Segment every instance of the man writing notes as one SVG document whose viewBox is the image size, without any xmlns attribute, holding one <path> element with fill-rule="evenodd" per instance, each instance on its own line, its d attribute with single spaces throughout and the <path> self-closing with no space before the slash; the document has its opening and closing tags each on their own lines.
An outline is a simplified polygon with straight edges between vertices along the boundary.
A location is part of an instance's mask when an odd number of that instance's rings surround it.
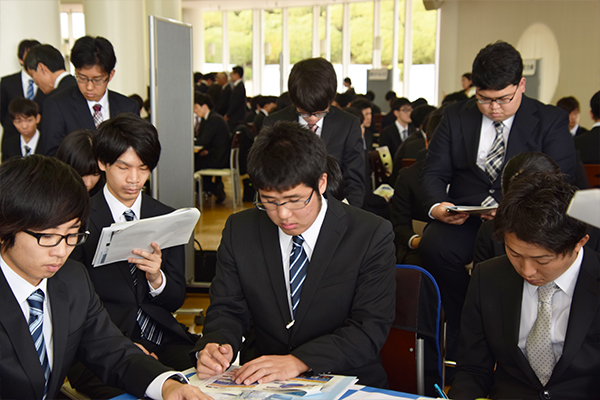
<svg viewBox="0 0 600 400">
<path fill-rule="evenodd" d="M 600 374 L 600 255 L 584 246 L 589 238 L 586 225 L 566 215 L 566 211 L 575 189 L 554 173 L 539 173 L 534 175 L 514 178 L 498 209 L 494 222 L 494 235 L 505 243 L 506 255 L 480 263 L 474 270 L 463 310 L 460 348 L 456 375 L 449 396 L 454 399 L 471 399 L 489 396 L 495 399 L 598 399 L 597 381 Z"/>
<path fill-rule="evenodd" d="M 248 172 L 257 191 L 256 208 L 232 215 L 227 221 L 218 251 L 217 272 L 210 289 L 211 305 L 208 309 L 202 337 L 192 352 L 198 356 L 197 373 L 202 379 L 223 372 L 231 363 L 242 346 L 242 336 L 255 338 L 246 342 L 240 356 L 241 367 L 234 375 L 238 383 L 268 382 L 278 379 L 288 379 L 305 372 L 321 373 L 326 372 L 357 376 L 361 384 L 387 388 L 387 379 L 379 358 L 379 352 L 386 339 L 395 315 L 395 253 L 392 228 L 388 221 L 324 195 L 327 185 L 325 144 L 314 133 L 294 122 L 280 122 L 262 129 L 249 153 Z"/>
<path fill-rule="evenodd" d="M 0 302 L 3 308 L 0 317 L 0 399 L 55 399 L 74 359 L 78 359 L 106 381 L 138 397 L 146 396 L 155 399 L 210 399 L 193 386 L 183 385 L 176 380 L 184 378 L 141 351 L 114 326 L 96 293 L 84 266 L 67 258 L 75 246 L 84 243 L 88 235 L 84 225 L 90 208 L 88 192 L 82 180 L 74 169 L 53 158 L 34 155 L 28 157 L 11 159 L 0 166 Z"/>
<path fill-rule="evenodd" d="M 454 205 L 495 206 L 501 200 L 500 173 L 506 161 L 521 152 L 537 151 L 550 155 L 561 169 L 574 182 L 576 160 L 573 140 L 568 129 L 568 116 L 563 110 L 544 104 L 525 96 L 525 79 L 522 75 L 523 63 L 519 52 L 507 42 L 497 42 L 484 47 L 475 58 L 472 69 L 472 78 L 476 88 L 475 98 L 448 107 L 428 149 L 428 154 L 421 177 L 422 199 L 432 221 L 425 230 L 419 246 L 419 253 L 423 266 L 433 274 L 440 286 L 443 303 L 448 321 L 448 357 L 454 359 L 458 339 L 460 315 L 470 276 L 464 266 L 471 261 L 477 232 L 482 218 L 464 213 L 450 213 L 446 207 Z M 483 219 L 492 219 L 494 212 L 483 215 Z"/>
</svg>

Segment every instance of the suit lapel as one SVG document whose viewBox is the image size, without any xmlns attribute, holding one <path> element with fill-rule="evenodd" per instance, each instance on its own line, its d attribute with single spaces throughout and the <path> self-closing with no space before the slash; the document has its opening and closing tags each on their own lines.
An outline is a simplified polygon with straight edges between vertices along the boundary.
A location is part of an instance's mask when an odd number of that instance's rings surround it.
<svg viewBox="0 0 600 400">
<path fill-rule="evenodd" d="M 534 132 L 536 126 L 539 122 L 539 118 L 535 114 L 535 110 L 527 97 L 523 95 L 522 101 L 520 107 L 515 115 L 509 136 L 508 144 L 504 161 L 504 165 L 514 156 L 525 151 L 530 136 L 530 132 Z"/>
<path fill-rule="evenodd" d="M 559 375 L 567 369 L 577 354 L 589 330 L 594 317 L 598 312 L 600 293 L 600 268 L 596 254 L 590 251 L 584 254 L 581 269 L 577 281 L 573 296 L 569 317 L 569 321 L 562 356 L 556 365 L 552 375 L 551 380 Z"/>
<path fill-rule="evenodd" d="M 464 140 L 465 152 L 467 156 L 468 164 L 475 174 L 488 183 L 490 178 L 477 166 L 477 153 L 480 140 L 482 115 L 477 106 L 475 100 L 470 100 L 464 108 L 464 112 L 461 116 L 461 132 Z"/>
<path fill-rule="evenodd" d="M 72 88 L 71 106 L 73 109 L 74 113 L 80 121 L 81 126 L 94 131 L 96 130 L 92 115 L 88 106 L 87 100 L 83 96 L 76 85 Z"/>
<path fill-rule="evenodd" d="M 3 310 L 0 314 L 0 322 L 9 339 L 12 344 L 15 353 L 36 395 L 36 398 L 42 398 L 44 387 L 44 375 L 28 326 L 21 309 L 15 298 L 11 289 L 6 280 L 1 270 L 0 273 L 0 300 Z M 6 349 L 2 351 L 10 352 Z"/>
<path fill-rule="evenodd" d="M 48 280 L 48 292 L 49 292 L 52 317 L 53 337 L 53 367 L 48 389 L 48 393 L 58 393 L 59 388 L 63 382 L 59 380 L 63 366 L 64 357 L 67 346 L 69 319 L 69 305 L 67 289 L 63 282 L 55 278 Z"/>
<path fill-rule="evenodd" d="M 335 129 L 334 128 L 338 113 L 344 111 L 340 111 L 336 106 L 331 106 L 330 111 L 323 119 L 323 123 L 320 137 L 324 142 L 326 146 L 327 146 L 332 135 Z"/>
</svg>

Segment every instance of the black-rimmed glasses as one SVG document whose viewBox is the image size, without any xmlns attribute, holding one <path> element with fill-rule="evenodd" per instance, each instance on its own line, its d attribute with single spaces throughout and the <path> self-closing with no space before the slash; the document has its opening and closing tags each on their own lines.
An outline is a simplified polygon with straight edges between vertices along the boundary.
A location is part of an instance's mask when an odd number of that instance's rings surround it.
<svg viewBox="0 0 600 400">
<path fill-rule="evenodd" d="M 24 230 L 24 232 L 36 238 L 40 246 L 45 247 L 55 247 L 64 239 L 67 245 L 72 246 L 76 246 L 85 243 L 90 233 L 87 231 L 83 233 L 79 233 L 63 235 L 57 234 L 48 234 L 38 233 L 32 232 L 28 230 Z"/>
<path fill-rule="evenodd" d="M 508 98 L 505 96 L 498 98 L 493 99 L 485 98 L 477 98 L 477 102 L 480 104 L 490 105 L 493 101 L 500 105 L 507 104 L 511 102 L 514 98 L 515 97 L 520 85 L 517 85 L 517 87 L 512 97 Z M 476 95 L 479 96 L 479 94 Z"/>
<path fill-rule="evenodd" d="M 315 190 L 313 189 L 309 197 L 305 200 L 291 200 L 284 202 L 279 203 L 270 201 L 262 202 L 257 191 L 254 202 L 253 203 L 259 210 L 266 211 L 275 211 L 278 207 L 283 206 L 289 210 L 296 210 L 304 208 L 310 203 L 313 193 L 314 195 Z"/>
</svg>

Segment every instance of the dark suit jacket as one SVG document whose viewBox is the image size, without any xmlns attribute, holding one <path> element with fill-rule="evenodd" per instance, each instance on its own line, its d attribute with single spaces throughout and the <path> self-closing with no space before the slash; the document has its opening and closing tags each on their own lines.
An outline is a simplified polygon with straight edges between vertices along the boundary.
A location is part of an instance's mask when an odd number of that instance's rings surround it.
<svg viewBox="0 0 600 400">
<path fill-rule="evenodd" d="M 58 85 L 48 96 L 51 96 L 69 88 L 76 86 L 77 84 L 75 77 L 71 75 L 65 75 L 60 81 Z"/>
<path fill-rule="evenodd" d="M 151 357 L 144 355 L 130 340 L 125 338 L 112 323 L 96 293 L 87 273 L 82 265 L 71 260 L 67 260 L 60 270 L 46 283 L 50 301 L 53 331 L 53 362 L 47 398 L 55 399 L 75 358 L 81 361 L 109 384 L 117 386 L 138 397 L 142 396 L 150 383 L 158 374 L 170 370 Z M 0 271 L 0 300 L 3 310 L 0 314 L 0 397 L 4 399 L 41 399 L 44 391 L 44 375 L 24 316 L 3 274 Z"/>
<path fill-rule="evenodd" d="M 20 135 L 18 136 L 13 136 L 8 138 L 2 142 L 2 162 L 3 162 L 10 158 L 15 157 L 22 157 Z M 41 133 L 40 138 L 36 147 L 31 154 L 44 154 L 43 148 L 40 146 L 41 140 Z"/>
<path fill-rule="evenodd" d="M 144 272 L 138 269 L 137 274 L 138 284 L 134 287 L 128 263 L 124 261 L 115 263 L 97 268 L 92 268 L 91 263 L 95 252 L 102 228 L 110 226 L 114 221 L 102 190 L 91 198 L 91 207 L 88 228 L 90 235 L 85 244 L 77 247 L 73 252 L 70 258 L 83 263 L 88 269 L 92 281 L 113 322 L 125 336 L 131 337 L 137 327 L 136 316 L 139 307 L 144 311 L 166 331 L 165 336 L 169 331 L 187 340 L 191 340 L 186 333 L 171 314 L 181 306 L 185 298 L 185 274 L 184 249 L 182 245 L 162 250 L 162 264 L 161 268 L 167 279 L 167 283 L 162 293 L 155 297 L 150 296 L 147 282 Z M 148 196 L 142 195 L 141 218 L 155 217 L 173 211 L 173 209 Z"/>
<path fill-rule="evenodd" d="M 2 77 L 0 81 L 0 122 L 4 128 L 3 139 L 13 136 L 19 136 L 18 132 L 14 126 L 8 112 L 8 108 L 11 101 L 17 98 L 25 97 L 23 90 L 21 79 L 21 73 L 20 71 L 14 74 Z M 40 115 L 43 111 L 43 103 L 47 96 L 38 88 L 35 96 L 33 100 L 38 104 Z"/>
<path fill-rule="evenodd" d="M 587 399 L 598 398 L 597 383 L 600 371 L 600 255 L 586 248 L 573 296 L 563 353 L 555 367 L 547 386 L 542 386 L 518 345 L 518 341 L 523 285 L 523 279 L 516 272 L 506 256 L 498 257 L 483 263 L 474 270 L 462 314 L 461 341 L 455 378 L 449 396 L 454 399 L 471 399 L 489 396 L 494 399 Z"/>
<path fill-rule="evenodd" d="M 96 130 L 93 119 L 88 106 L 87 101 L 83 96 L 76 85 L 48 97 L 44 105 L 46 112 L 42 122 L 43 133 L 42 138 L 42 143 L 47 155 L 54 156 L 64 137 L 75 130 L 82 129 Z M 115 92 L 108 90 L 108 99 L 111 118 L 125 112 L 132 112 L 139 116 L 139 108 L 135 101 Z"/>
<path fill-rule="evenodd" d="M 392 228 L 389 222 L 357 208 L 345 205 L 330 197 L 324 221 L 308 268 L 294 325 L 289 330 L 285 327 L 291 320 L 286 291 L 277 227 L 265 212 L 255 209 L 246 210 L 230 216 L 226 224 L 218 251 L 218 261 L 216 275 L 210 288 L 211 304 L 208 310 L 202 337 L 193 351 L 201 350 L 208 343 L 230 343 L 235 353 L 240 350 L 242 334 L 247 333 L 251 319 L 256 333 L 255 356 L 293 354 L 317 373 L 328 372 L 358 376 L 362 385 L 386 385 L 386 375 L 380 363 L 379 352 L 385 341 L 394 318 L 395 290 L 395 259 Z M 245 361 L 245 353 L 240 360 Z"/>
<path fill-rule="evenodd" d="M 199 134 L 196 140 L 195 144 L 199 146 L 204 146 L 204 149 L 208 150 L 208 155 L 200 157 L 199 153 L 195 153 L 195 170 L 206 168 L 229 168 L 229 162 L 231 147 L 231 138 L 227 124 L 223 117 L 215 112 L 211 111 L 207 119 L 202 122 Z"/>
<path fill-rule="evenodd" d="M 393 112 L 393 110 L 390 110 L 388 113 L 383 116 L 382 121 L 382 128 L 385 128 L 390 125 L 393 124 L 396 119 L 396 117 Z"/>
<path fill-rule="evenodd" d="M 493 196 L 498 202 L 501 198 L 500 174 L 494 182 L 490 182 L 488 175 L 476 165 L 477 150 L 479 143 L 482 115 L 477 106 L 476 98 L 449 106 L 445 109 L 443 118 L 435 133 L 430 145 L 421 180 L 424 207 L 429 210 L 433 204 L 446 201 L 459 205 L 479 205 L 489 195 Z M 521 104 L 514 118 L 509 137 L 503 167 L 513 156 L 525 152 L 539 151 L 551 156 L 560 167 L 561 172 L 570 176 L 570 183 L 574 183 L 576 167 L 576 157 L 572 138 L 568 129 L 568 114 L 554 106 L 545 105 L 523 95 Z M 449 193 L 445 193 L 449 183 Z"/>
<path fill-rule="evenodd" d="M 227 115 L 229 119 L 228 123 L 231 131 L 239 124 L 243 122 L 246 111 L 246 91 L 243 80 L 239 83 L 233 87 L 230 97 L 226 115 Z"/>
<path fill-rule="evenodd" d="M 402 163 L 404 159 L 416 159 L 418 154 L 425 148 L 425 142 L 422 131 L 415 130 L 404 140 L 398 148 L 395 153 L 392 153 L 393 161 L 392 168 L 391 180 L 393 183 L 397 179 L 399 170 L 402 169 Z"/>
<path fill-rule="evenodd" d="M 579 136 L 585 133 L 589 132 L 587 129 L 581 126 L 579 126 L 576 132 L 575 137 Z"/>
<path fill-rule="evenodd" d="M 365 184 L 364 180 L 365 166 L 364 150 L 360 126 L 358 118 L 331 105 L 330 112 L 324 117 L 323 128 L 320 136 L 326 146 L 327 152 L 337 160 L 342 172 L 344 185 L 342 193 L 343 197 L 347 199 L 352 206 L 362 207 L 365 195 Z M 270 114 L 264 121 L 264 126 L 269 126 L 280 120 L 298 122 L 295 106 L 291 105 L 277 112 Z"/>
<path fill-rule="evenodd" d="M 229 108 L 229 103 L 232 91 L 231 84 L 227 83 L 224 87 L 220 88 L 220 90 L 217 101 L 213 110 L 224 116 L 226 115 Z"/>
<path fill-rule="evenodd" d="M 581 135 L 574 138 L 575 146 L 580 153 L 582 162 L 585 164 L 600 164 L 600 127 L 596 127 L 586 133 Z"/>
<path fill-rule="evenodd" d="M 258 111 L 260 112 L 254 117 L 253 122 L 256 128 L 256 130 L 259 134 L 262 128 L 264 121 L 267 116 L 262 111 Z"/>
<path fill-rule="evenodd" d="M 207 94 L 212 98 L 214 107 L 216 110 L 217 103 L 220 95 L 221 89 L 221 88 L 217 83 L 213 83 L 213 84 L 209 86 L 207 90 Z"/>
</svg>

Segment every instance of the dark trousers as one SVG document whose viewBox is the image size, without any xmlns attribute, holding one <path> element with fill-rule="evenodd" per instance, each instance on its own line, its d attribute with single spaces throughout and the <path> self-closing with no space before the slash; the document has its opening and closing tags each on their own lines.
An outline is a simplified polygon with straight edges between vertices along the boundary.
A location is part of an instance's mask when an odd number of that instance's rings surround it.
<svg viewBox="0 0 600 400">
<path fill-rule="evenodd" d="M 470 278 L 465 266 L 471 262 L 477 233 L 482 221 L 477 217 L 469 217 L 463 225 L 451 225 L 436 220 L 429 223 L 426 227 L 419 245 L 419 254 L 423 267 L 433 275 L 437 282 L 440 289 L 443 305 L 447 321 L 447 356 L 449 360 L 456 360 L 456 355 L 459 339 L 461 314 Z"/>
</svg>

